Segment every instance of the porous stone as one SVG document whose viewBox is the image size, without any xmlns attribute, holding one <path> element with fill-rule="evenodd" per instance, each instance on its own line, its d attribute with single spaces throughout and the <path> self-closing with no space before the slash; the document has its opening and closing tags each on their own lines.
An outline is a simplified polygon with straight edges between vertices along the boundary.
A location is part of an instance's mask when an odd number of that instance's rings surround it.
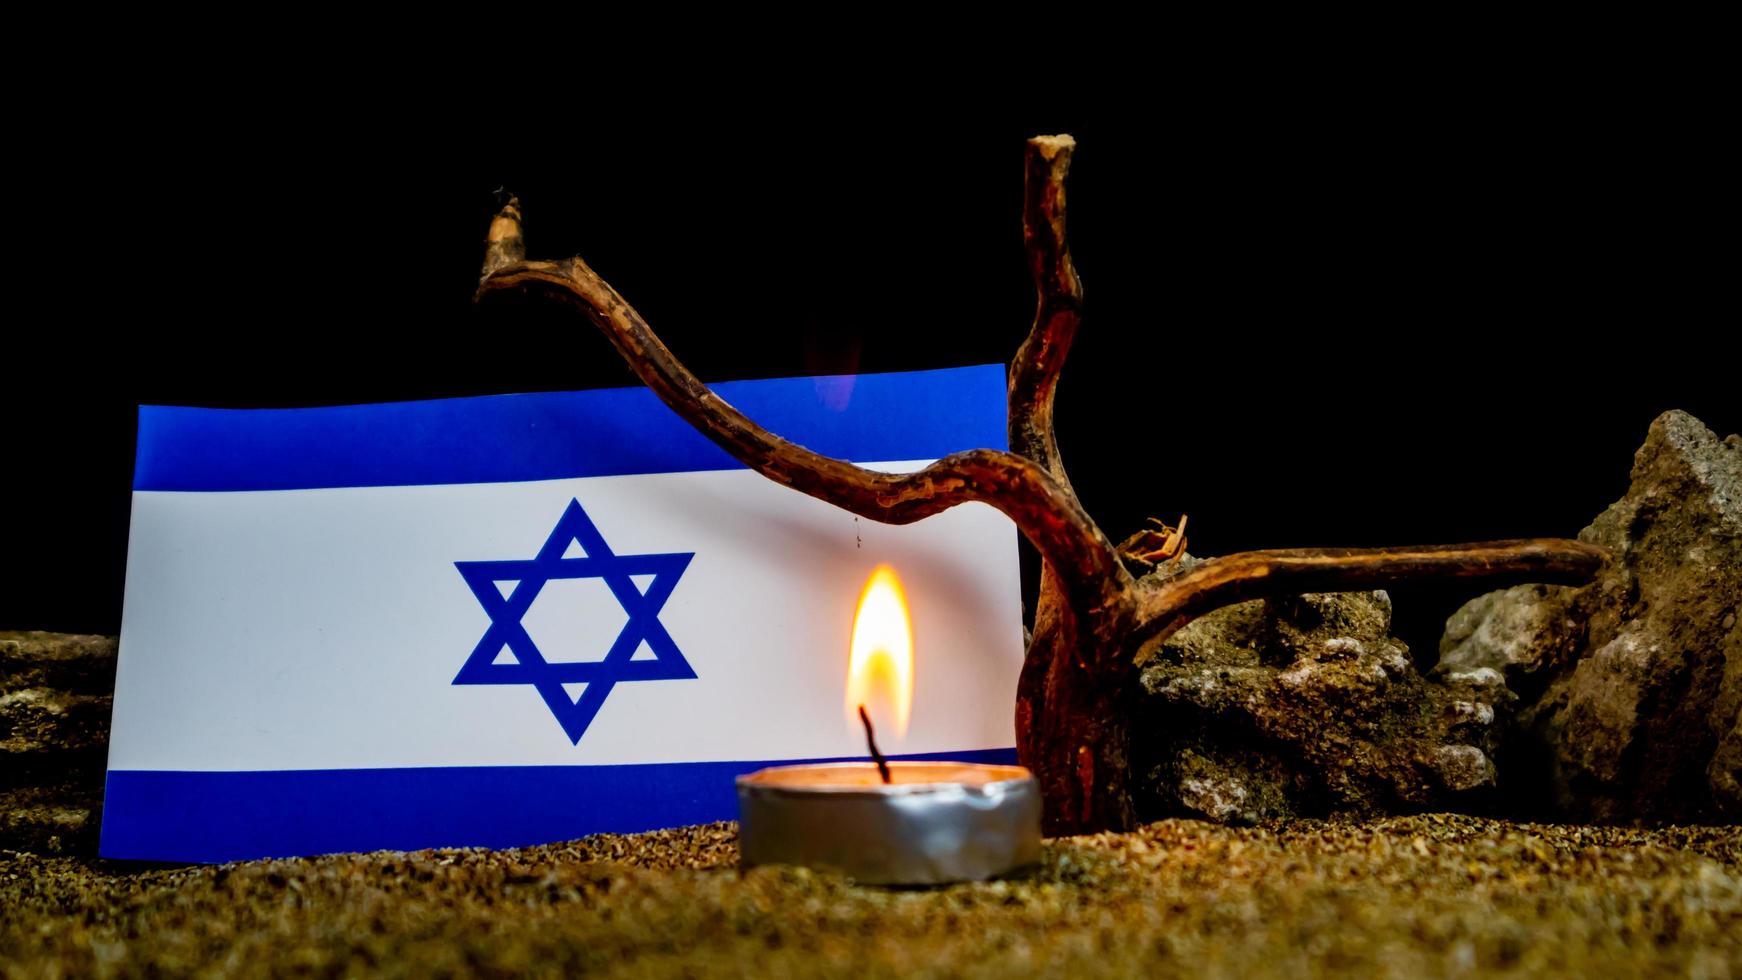
<svg viewBox="0 0 1742 980">
<path fill-rule="evenodd" d="M 116 640 L 110 637 L 31 632 L 0 632 L 0 847 L 49 853 L 91 853 L 95 848 L 106 760 L 116 657 Z"/>
<path fill-rule="evenodd" d="M 1391 605 L 1386 592 L 1303 595 L 1234 605 L 1202 617 L 1161 644 L 1144 651 L 1139 688 L 1134 693 L 1136 770 L 1143 775 L 1140 811 L 1147 819 L 1182 813 L 1228 823 L 1249 823 L 1285 815 L 1368 814 L 1434 809 L 1468 809 L 1484 806 L 1496 786 L 1494 724 L 1512 697 L 1494 670 L 1471 670 L 1430 681 L 1418 673 L 1405 645 L 1390 635 Z"/>
<path fill-rule="evenodd" d="M 1686 412 L 1667 412 L 1655 421 L 1634 460 L 1629 491 L 1581 532 L 1580 539 L 1609 548 L 1615 558 L 1598 579 L 1586 587 L 1520 586 L 1476 598 L 1450 618 L 1441 645 L 1440 676 L 1479 670 L 1499 672 L 1521 700 L 1509 732 L 1508 776 L 1521 791 L 1541 786 L 1538 799 L 1520 801 L 1564 818 L 1607 821 L 1736 819 L 1742 816 L 1742 717 L 1742 633 L 1736 625 L 1742 598 L 1742 438 L 1722 439 Z"/>
</svg>

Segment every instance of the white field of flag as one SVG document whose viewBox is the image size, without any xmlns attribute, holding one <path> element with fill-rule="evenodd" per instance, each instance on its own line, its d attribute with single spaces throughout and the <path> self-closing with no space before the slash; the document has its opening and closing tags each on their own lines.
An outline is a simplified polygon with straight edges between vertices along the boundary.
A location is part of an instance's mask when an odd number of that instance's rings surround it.
<svg viewBox="0 0 1742 980">
<path fill-rule="evenodd" d="M 1013 760 L 1013 705 L 1022 652 L 1016 529 L 997 511 L 972 503 L 902 528 L 866 521 L 769 481 L 734 462 L 641 388 L 290 410 L 142 409 L 101 852 L 108 857 L 202 861 L 387 848 L 511 846 L 733 818 L 733 776 L 774 763 L 865 757 L 864 740 L 843 715 L 848 638 L 859 592 L 876 564 L 894 565 L 905 583 L 915 634 L 914 704 L 906 737 L 880 736 L 891 756 Z M 912 470 L 955 450 L 1005 446 L 1004 369 L 997 365 L 941 371 L 727 383 L 714 390 L 774 432 L 824 453 L 885 470 Z"/>
</svg>

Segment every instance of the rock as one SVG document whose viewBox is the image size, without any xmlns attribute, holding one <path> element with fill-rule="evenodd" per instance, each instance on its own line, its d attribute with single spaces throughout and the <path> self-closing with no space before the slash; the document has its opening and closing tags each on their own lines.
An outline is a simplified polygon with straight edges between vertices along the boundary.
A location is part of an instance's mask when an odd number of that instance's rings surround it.
<svg viewBox="0 0 1742 980">
<path fill-rule="evenodd" d="M 1448 620 L 1440 646 L 1440 664 L 1447 669 L 1491 669 L 1509 678 L 1512 683 L 1528 685 L 1531 678 L 1542 670 L 1546 657 L 1552 665 L 1563 665 L 1577 655 L 1572 644 L 1543 642 L 1557 613 L 1556 603 L 1543 600 L 1572 591 L 1564 587 L 1548 585 L 1526 585 L 1485 595 L 1466 604 Z"/>
<path fill-rule="evenodd" d="M 45 852 L 94 853 L 106 763 L 117 645 L 115 638 L 34 632 L 0 632 L 0 848 Z"/>
<path fill-rule="evenodd" d="M 1145 651 L 1135 709 L 1135 770 L 1144 774 L 1139 808 L 1146 820 L 1183 813 L 1226 823 L 1249 823 L 1286 815 L 1372 814 L 1419 810 L 1480 808 L 1496 789 L 1495 732 L 1511 698 L 1498 672 L 1487 668 L 1448 673 L 1436 683 L 1419 675 L 1405 645 L 1390 635 L 1390 598 L 1382 591 L 1302 596 L 1234 605 L 1202 617 L 1159 646 Z"/>
<path fill-rule="evenodd" d="M 1742 632 L 1736 627 L 1742 600 L 1742 438 L 1719 439 L 1693 416 L 1671 411 L 1656 419 L 1635 458 L 1630 489 L 1580 534 L 1580 539 L 1609 548 L 1616 558 L 1598 579 L 1586 587 L 1523 586 L 1481 596 L 1450 618 L 1441 645 L 1440 674 L 1486 669 L 1500 673 L 1521 700 L 1507 738 L 1517 755 L 1505 763 L 1519 788 L 1542 787 L 1540 799 L 1522 801 L 1561 819 L 1609 821 L 1694 821 L 1742 818 L 1742 728 Z"/>
</svg>

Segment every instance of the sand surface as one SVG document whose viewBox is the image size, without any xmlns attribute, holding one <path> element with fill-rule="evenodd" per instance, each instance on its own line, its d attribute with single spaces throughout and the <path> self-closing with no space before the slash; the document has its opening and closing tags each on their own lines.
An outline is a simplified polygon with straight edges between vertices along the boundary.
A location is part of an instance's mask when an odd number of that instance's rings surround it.
<svg viewBox="0 0 1742 980">
<path fill-rule="evenodd" d="M 734 825 L 722 824 L 513 850 L 449 850 L 248 862 L 219 867 L 142 868 L 92 860 L 0 852 L 0 974 L 11 976 L 280 973 L 421 975 L 516 972 L 642 976 L 1265 976 L 1352 972 L 1431 977 L 1497 971 L 1520 974 L 1742 976 L 1742 833 L 1735 827 L 1640 830 L 1515 824 L 1457 816 L 1430 815 L 1359 823 L 1294 822 L 1244 830 L 1188 821 L 1163 821 L 1131 833 L 1050 841 L 1041 866 L 1020 879 L 922 890 L 861 887 L 835 876 L 782 867 L 739 870 Z"/>
</svg>

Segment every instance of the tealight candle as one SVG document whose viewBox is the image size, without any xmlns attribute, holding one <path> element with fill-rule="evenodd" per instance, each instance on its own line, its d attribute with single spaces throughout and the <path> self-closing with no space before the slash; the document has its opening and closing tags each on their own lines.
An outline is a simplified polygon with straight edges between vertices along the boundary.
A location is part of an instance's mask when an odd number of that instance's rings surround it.
<svg viewBox="0 0 1742 980">
<path fill-rule="evenodd" d="M 934 884 L 996 877 L 1039 861 L 1041 802 L 1037 782 L 1023 767 L 944 762 L 888 762 L 892 781 L 884 783 L 875 765 L 858 762 L 788 766 L 765 769 L 737 779 L 743 865 L 787 863 L 832 870 L 870 884 Z"/>
<path fill-rule="evenodd" d="M 894 713 L 904 725 L 912 676 L 912 645 L 903 596 L 893 572 L 884 565 L 874 572 L 859 603 L 849 664 L 849 709 L 863 724 L 873 762 L 826 763 L 769 768 L 737 778 L 743 865 L 786 863 L 831 870 L 868 884 L 925 885 L 996 877 L 1039 861 L 1041 802 L 1037 780 L 1023 767 L 952 762 L 885 761 L 878 750 L 863 700 L 870 677 L 896 678 L 905 689 Z M 899 610 L 899 628 L 890 630 L 891 610 Z M 883 632 L 867 628 L 868 618 L 882 621 Z"/>
</svg>

